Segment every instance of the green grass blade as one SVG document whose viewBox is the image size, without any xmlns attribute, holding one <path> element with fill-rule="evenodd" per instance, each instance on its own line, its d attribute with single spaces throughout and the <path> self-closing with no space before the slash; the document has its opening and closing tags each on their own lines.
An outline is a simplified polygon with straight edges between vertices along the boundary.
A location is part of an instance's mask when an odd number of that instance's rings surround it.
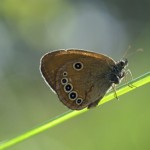
<svg viewBox="0 0 150 150">
<path fill-rule="evenodd" d="M 23 133 L 23 134 L 9 140 L 2 142 L 1 142 L 0 146 L 0 150 L 3 150 L 10 147 L 27 139 L 42 132 L 59 124 L 60 124 L 65 121 L 74 117 L 87 111 L 87 109 L 84 109 L 80 111 L 71 111 L 71 110 L 52 119 L 47 123 L 44 123 L 44 124 L 37 127 L 27 132 Z M 119 88 L 117 90 L 117 95 L 118 97 L 122 95 L 139 87 L 145 84 L 150 82 L 150 72 L 148 72 L 141 76 L 123 85 Z M 112 92 L 108 94 L 107 94 L 99 104 L 100 105 L 109 101 L 113 99 L 114 97 L 114 93 Z M 133 87 L 132 88 L 127 85 L 133 85 Z"/>
</svg>

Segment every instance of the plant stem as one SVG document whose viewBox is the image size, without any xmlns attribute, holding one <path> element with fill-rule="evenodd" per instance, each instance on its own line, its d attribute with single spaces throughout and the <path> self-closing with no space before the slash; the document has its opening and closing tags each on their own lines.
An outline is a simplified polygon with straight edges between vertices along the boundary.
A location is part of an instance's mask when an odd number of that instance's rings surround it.
<svg viewBox="0 0 150 150">
<path fill-rule="evenodd" d="M 75 111 L 69 110 L 69 111 L 54 118 L 49 121 L 48 122 L 38 126 L 38 127 L 35 128 L 20 135 L 16 137 L 6 141 L 2 142 L 1 142 L 0 146 L 0 150 L 3 150 L 12 146 L 25 140 L 42 132 L 59 124 L 60 124 L 65 121 L 74 117 L 87 111 L 88 111 L 88 109 L 84 109 L 79 111 Z M 141 76 L 119 87 L 116 92 L 117 92 L 117 96 L 120 96 L 124 94 L 150 82 L 150 72 L 148 72 Z M 99 104 L 100 105 L 109 101 L 113 99 L 114 97 L 114 92 L 110 92 L 112 93 L 107 94 Z M 132 88 L 128 85 L 132 85 L 133 86 Z"/>
</svg>

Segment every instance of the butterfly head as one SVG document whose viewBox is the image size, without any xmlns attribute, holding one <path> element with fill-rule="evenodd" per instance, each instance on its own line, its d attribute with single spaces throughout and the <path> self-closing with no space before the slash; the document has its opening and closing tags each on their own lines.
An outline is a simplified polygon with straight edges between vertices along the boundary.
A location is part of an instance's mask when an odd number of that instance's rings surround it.
<svg viewBox="0 0 150 150">
<path fill-rule="evenodd" d="M 121 60 L 116 63 L 116 68 L 117 66 L 118 70 L 121 70 L 125 68 L 128 64 L 128 60 L 125 58 Z"/>
</svg>

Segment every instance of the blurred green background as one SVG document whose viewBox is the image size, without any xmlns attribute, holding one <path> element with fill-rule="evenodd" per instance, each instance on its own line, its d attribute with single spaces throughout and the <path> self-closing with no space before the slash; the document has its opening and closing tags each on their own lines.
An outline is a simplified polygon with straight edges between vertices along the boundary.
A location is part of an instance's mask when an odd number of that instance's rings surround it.
<svg viewBox="0 0 150 150">
<path fill-rule="evenodd" d="M 8 139 L 16 136 L 54 117 L 69 110 L 58 100 L 57 96 L 50 90 L 41 77 L 39 70 L 40 59 L 42 55 L 50 51 L 58 49 L 75 48 L 91 50 L 97 52 L 103 53 L 117 60 L 121 59 L 130 44 L 131 48 L 128 53 L 129 55 L 141 47 L 145 51 L 134 54 L 128 57 L 129 63 L 129 67 L 132 72 L 134 78 L 139 76 L 150 70 L 150 0 L 112 0 L 49 0 L 1 0 L 0 3 L 0 141 L 4 141 Z M 132 150 L 150 150 L 150 97 L 147 92 L 150 92 L 150 86 L 148 84 L 120 97 L 119 102 L 116 99 L 101 106 L 91 110 L 86 113 L 74 118 L 40 134 L 14 146 L 8 149 L 15 150 L 24 150 L 28 149 L 33 150 L 92 150 Z"/>
</svg>

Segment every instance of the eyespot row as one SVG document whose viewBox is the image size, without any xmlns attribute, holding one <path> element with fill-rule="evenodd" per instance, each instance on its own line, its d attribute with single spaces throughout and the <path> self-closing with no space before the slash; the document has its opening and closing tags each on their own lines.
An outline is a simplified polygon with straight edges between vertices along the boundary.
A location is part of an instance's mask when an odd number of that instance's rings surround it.
<svg viewBox="0 0 150 150">
<path fill-rule="evenodd" d="M 65 77 L 61 79 L 61 83 L 64 87 L 64 90 L 67 94 L 68 92 L 68 98 L 73 101 L 75 100 L 77 105 L 80 105 L 83 101 L 83 99 L 78 97 L 78 93 L 77 92 L 73 90 L 73 85 L 67 81 L 69 80 L 67 79 L 69 78 Z M 63 71 L 63 75 L 64 77 L 64 73 Z"/>
</svg>

